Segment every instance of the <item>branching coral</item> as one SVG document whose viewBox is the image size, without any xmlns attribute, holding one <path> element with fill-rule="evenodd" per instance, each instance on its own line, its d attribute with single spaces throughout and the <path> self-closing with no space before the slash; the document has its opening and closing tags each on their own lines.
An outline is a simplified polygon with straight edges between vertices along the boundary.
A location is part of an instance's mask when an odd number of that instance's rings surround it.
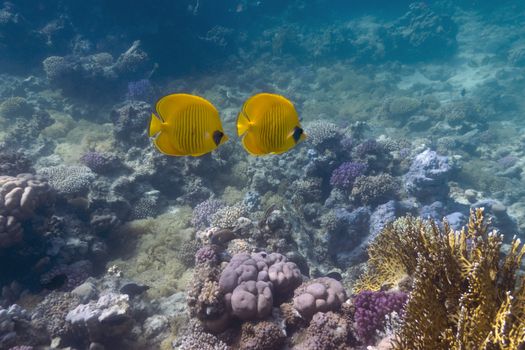
<svg viewBox="0 0 525 350">
<path fill-rule="evenodd" d="M 483 209 L 472 210 L 468 226 L 460 231 L 453 231 L 445 220 L 442 227 L 433 221 L 427 222 L 409 217 L 397 221 L 384 229 L 370 248 L 371 272 L 359 282 L 372 281 L 378 285 L 389 280 L 386 264 L 391 261 L 414 279 L 400 328 L 393 343 L 395 349 L 516 349 L 525 346 L 525 286 L 516 273 L 525 252 L 525 247 L 514 237 L 509 252 L 502 257 L 501 251 L 503 236 L 495 231 L 490 231 L 483 215 Z"/>
</svg>

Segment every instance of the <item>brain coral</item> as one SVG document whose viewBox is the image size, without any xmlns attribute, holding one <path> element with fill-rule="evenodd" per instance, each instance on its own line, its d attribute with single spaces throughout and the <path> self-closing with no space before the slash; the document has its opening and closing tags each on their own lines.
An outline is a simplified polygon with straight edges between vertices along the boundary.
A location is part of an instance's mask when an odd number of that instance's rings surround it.
<svg viewBox="0 0 525 350">
<path fill-rule="evenodd" d="M 22 225 L 23 221 L 32 217 L 36 210 L 40 207 L 46 206 L 52 203 L 54 198 L 52 188 L 40 177 L 28 174 L 21 174 L 16 177 L 6 176 L 0 176 L 0 247 L 9 247 L 23 239 L 23 230 Z"/>
</svg>

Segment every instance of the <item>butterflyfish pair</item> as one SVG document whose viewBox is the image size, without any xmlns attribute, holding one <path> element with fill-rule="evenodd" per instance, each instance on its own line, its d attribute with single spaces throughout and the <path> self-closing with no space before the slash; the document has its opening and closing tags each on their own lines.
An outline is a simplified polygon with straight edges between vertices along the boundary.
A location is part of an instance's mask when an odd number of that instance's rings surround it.
<svg viewBox="0 0 525 350">
<path fill-rule="evenodd" d="M 154 145 L 164 154 L 175 156 L 199 156 L 210 152 L 228 140 L 228 136 L 224 133 L 217 109 L 208 101 L 200 97 L 187 94 L 171 94 L 160 99 L 155 106 L 157 114 L 153 113 L 150 121 L 149 136 L 153 138 Z M 289 150 L 306 137 L 300 124 L 298 115 L 292 103 L 284 97 L 276 94 L 261 93 L 251 97 L 245 102 L 237 119 L 237 130 L 243 146 L 251 155 L 279 154 Z"/>
</svg>

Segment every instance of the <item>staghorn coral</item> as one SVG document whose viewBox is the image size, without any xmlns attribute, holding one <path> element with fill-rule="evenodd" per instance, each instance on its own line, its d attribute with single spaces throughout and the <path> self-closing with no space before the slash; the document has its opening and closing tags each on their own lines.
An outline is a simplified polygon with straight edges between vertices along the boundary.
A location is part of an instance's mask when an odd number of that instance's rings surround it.
<svg viewBox="0 0 525 350">
<path fill-rule="evenodd" d="M 413 277 L 413 283 L 399 328 L 393 342 L 393 349 L 518 349 L 525 346 L 525 284 L 517 272 L 525 252 L 525 248 L 516 237 L 511 241 L 509 253 L 502 254 L 503 235 L 495 231 L 490 231 L 483 214 L 483 209 L 479 208 L 471 212 L 467 227 L 459 231 L 452 230 L 445 220 L 441 227 L 434 220 L 426 221 L 409 217 L 401 219 L 390 225 L 379 235 L 369 251 L 376 282 L 382 280 L 381 273 L 385 278 L 385 263 L 393 263 Z"/>
</svg>

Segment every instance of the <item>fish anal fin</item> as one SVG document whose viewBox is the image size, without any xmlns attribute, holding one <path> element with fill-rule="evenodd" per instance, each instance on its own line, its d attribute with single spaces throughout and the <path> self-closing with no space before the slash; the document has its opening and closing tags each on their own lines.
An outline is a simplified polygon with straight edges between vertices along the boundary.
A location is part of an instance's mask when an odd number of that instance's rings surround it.
<svg viewBox="0 0 525 350">
<path fill-rule="evenodd" d="M 183 156 L 187 155 L 186 153 L 182 152 L 174 147 L 170 141 L 170 139 L 167 133 L 161 132 L 160 132 L 154 140 L 154 143 L 158 150 L 164 154 L 174 156 Z"/>
<path fill-rule="evenodd" d="M 250 134 L 246 134 L 242 139 L 242 142 L 245 149 L 252 155 L 258 156 L 263 155 L 268 153 L 264 152 L 258 145 L 255 138 Z"/>
</svg>

